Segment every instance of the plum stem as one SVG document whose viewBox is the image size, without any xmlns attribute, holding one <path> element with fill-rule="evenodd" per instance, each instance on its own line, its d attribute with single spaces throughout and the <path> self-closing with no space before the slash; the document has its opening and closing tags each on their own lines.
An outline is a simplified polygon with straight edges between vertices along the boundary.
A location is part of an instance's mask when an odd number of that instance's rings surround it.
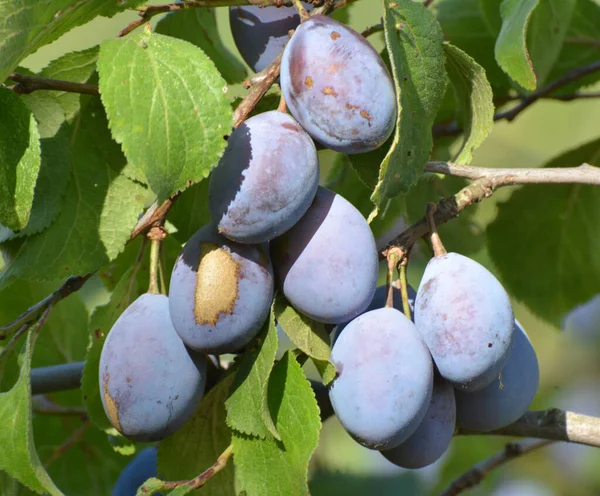
<svg viewBox="0 0 600 496">
<path fill-rule="evenodd" d="M 306 20 L 310 17 L 307 11 L 304 7 L 301 2 L 301 0 L 292 0 L 292 2 L 299 14 L 301 19 L 301 22 L 304 22 Z"/>
<path fill-rule="evenodd" d="M 437 204 L 433 203 L 428 203 L 426 210 L 426 217 L 430 232 L 431 240 L 435 257 L 444 256 L 447 252 L 442 242 L 436 227 L 434 216 L 437 209 Z"/>
<path fill-rule="evenodd" d="M 159 279 L 161 294 L 168 295 L 166 279 L 166 256 L 164 243 L 161 243 L 159 253 L 159 266 L 158 264 Z"/>
<path fill-rule="evenodd" d="M 402 300 L 403 310 L 404 313 L 407 318 L 412 321 L 411 309 L 410 309 L 408 292 L 407 267 L 408 259 L 406 258 L 401 261 L 399 268 L 400 282 L 400 288 Z"/>
<path fill-rule="evenodd" d="M 287 113 L 287 108 L 284 96 L 285 95 L 281 94 L 280 99 L 280 101 L 277 110 L 280 112 Z"/>
<path fill-rule="evenodd" d="M 398 264 L 399 260 L 397 253 L 394 251 L 390 251 L 387 256 L 387 263 L 386 286 L 386 291 L 387 295 L 385 307 L 388 308 L 394 308 L 393 293 L 393 288 L 394 272 Z"/>
</svg>

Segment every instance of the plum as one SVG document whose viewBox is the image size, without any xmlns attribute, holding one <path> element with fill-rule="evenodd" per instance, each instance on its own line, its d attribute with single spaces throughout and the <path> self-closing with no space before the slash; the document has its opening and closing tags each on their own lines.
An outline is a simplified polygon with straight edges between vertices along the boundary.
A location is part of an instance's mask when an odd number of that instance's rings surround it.
<svg viewBox="0 0 600 496">
<path fill-rule="evenodd" d="M 111 496 L 135 496 L 139 487 L 149 478 L 157 476 L 157 447 L 148 447 L 140 451 L 130 462 L 121 473 L 112 491 Z M 155 493 L 159 496 L 162 493 Z"/>
<path fill-rule="evenodd" d="M 381 146 L 392 133 L 397 118 L 397 107 L 394 86 L 387 68 L 379 55 L 364 37 L 344 24 L 324 16 L 313 16 L 298 27 L 284 51 L 281 66 L 280 85 L 288 107 L 292 115 L 314 139 L 330 149 L 349 154 L 366 152 Z"/>
<path fill-rule="evenodd" d="M 175 331 L 169 317 L 168 299 L 165 295 L 143 294 L 130 305 L 116 321 L 106 339 L 101 353 L 99 374 L 101 396 L 105 411 L 113 426 L 123 435 L 136 441 L 156 441 L 170 435 L 183 425 L 194 412 L 203 395 L 206 381 L 206 360 L 204 356 L 187 349 Z"/>
<path fill-rule="evenodd" d="M 257 335 L 268 316 L 274 292 L 274 276 L 268 253 L 262 246 L 239 244 L 226 239 L 217 233 L 214 224 L 207 224 L 193 235 L 186 244 L 175 263 L 170 282 L 169 306 L 171 318 L 176 331 L 187 346 L 195 350 L 213 354 L 232 353 L 240 350 Z"/>
<path fill-rule="evenodd" d="M 391 450 L 381 451 L 382 455 L 397 466 L 413 469 L 423 468 L 437 461 L 446 451 L 451 443 L 455 428 L 456 412 L 455 394 L 452 386 L 442 379 L 435 377 L 431 401 L 424 418 L 415 432 L 404 442 Z"/>
<path fill-rule="evenodd" d="M 307 212 L 294 227 L 271 243 L 271 253 L 279 284 L 289 302 L 300 312 L 317 321 L 332 324 L 347 322 L 364 311 L 373 298 L 378 277 L 378 258 L 374 238 L 369 226 L 360 212 L 344 198 L 320 186 L 314 200 Z"/>
<path fill-rule="evenodd" d="M 230 26 L 234 41 L 244 61 L 256 72 L 262 71 L 277 57 L 284 47 L 288 39 L 288 33 L 300 24 L 300 17 L 295 7 L 281 7 L 269 6 L 265 7 L 244 5 L 230 7 L 229 12 Z M 304 7 L 308 10 L 312 9 L 312 5 L 303 3 Z"/>
<path fill-rule="evenodd" d="M 211 174 L 209 190 L 209 205 L 213 221 L 217 223 L 219 232 L 225 237 L 241 243 L 258 243 L 268 241 L 288 230 L 299 220 L 309 207 L 317 190 L 319 178 L 319 164 L 315 145 L 309 136 L 290 115 L 277 111 L 271 111 L 254 116 L 243 123 L 230 135 L 227 147 L 217 167 Z"/>
<path fill-rule="evenodd" d="M 407 439 L 414 433 L 425 416 L 431 400 L 433 384 L 433 367 L 431 357 L 415 325 L 398 310 L 390 308 L 382 308 L 362 314 L 347 325 L 332 349 L 331 360 L 336 366 L 337 374 L 329 393 L 333 408 L 340 422 L 353 438 L 366 447 L 382 450 L 394 448 Z"/>
<path fill-rule="evenodd" d="M 527 411 L 537 391 L 539 383 L 539 368 L 536 353 L 527 335 L 521 325 L 515 320 L 514 341 L 511 351 L 499 377 L 494 379 L 492 383 L 480 391 L 470 393 L 460 391 L 456 391 L 457 423 L 463 428 L 472 430 L 489 431 L 501 428 L 517 420 Z"/>
<path fill-rule="evenodd" d="M 473 392 L 485 387 L 498 377 L 509 355 L 513 340 L 514 317 L 509 297 L 500 283 L 485 267 L 466 257 L 456 253 L 446 253 L 434 257 L 428 264 L 419 287 L 415 304 L 415 322 L 429 348 L 441 375 L 458 389 Z"/>
</svg>

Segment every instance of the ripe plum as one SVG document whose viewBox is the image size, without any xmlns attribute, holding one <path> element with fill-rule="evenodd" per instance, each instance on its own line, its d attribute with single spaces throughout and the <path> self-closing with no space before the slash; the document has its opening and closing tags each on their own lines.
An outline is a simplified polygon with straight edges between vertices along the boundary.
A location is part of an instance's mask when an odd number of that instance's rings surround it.
<svg viewBox="0 0 600 496">
<path fill-rule="evenodd" d="M 317 321 L 333 324 L 347 322 L 364 311 L 372 300 L 376 286 L 378 271 L 378 259 L 374 238 L 370 228 L 363 216 L 355 207 L 342 197 L 320 186 L 314 200 L 307 212 L 294 227 L 271 243 L 273 261 L 280 285 L 288 301 L 300 312 Z"/>
<path fill-rule="evenodd" d="M 135 496 L 139 487 L 149 478 L 157 476 L 157 449 L 154 447 L 149 447 L 140 451 L 122 471 L 112 491 L 111 496 Z M 156 494 L 160 496 L 161 492 Z"/>
<path fill-rule="evenodd" d="M 107 337 L 100 357 L 100 388 L 103 405 L 107 415 L 114 427 L 125 436 L 137 441 L 154 441 L 159 440 L 174 432 L 185 423 L 192 414 L 203 395 L 206 381 L 206 357 L 187 349 L 173 328 L 169 316 L 168 299 L 165 295 L 144 294 L 132 303 L 117 320 Z"/>
<path fill-rule="evenodd" d="M 298 27 L 284 50 L 281 66 L 280 85 L 290 112 L 313 138 L 328 148 L 345 153 L 363 153 L 381 146 L 392 133 L 396 121 L 397 107 L 394 86 L 389 73 L 380 56 L 368 41 L 357 32 L 339 22 L 324 16 L 313 16 Z"/>
<path fill-rule="evenodd" d="M 218 165 L 211 174 L 209 190 L 209 205 L 213 221 L 217 223 L 219 232 L 225 237 L 241 243 L 258 243 L 270 240 L 282 234 L 294 225 L 308 209 L 316 193 L 319 179 L 319 164 L 315 145 L 309 136 L 290 115 L 277 111 L 271 111 L 254 116 L 243 123 L 230 135 L 227 147 Z"/>
<path fill-rule="evenodd" d="M 416 430 L 426 414 L 431 399 L 433 384 L 433 367 L 430 355 L 415 325 L 400 312 L 390 308 L 382 308 L 365 313 L 348 324 L 332 349 L 331 361 L 335 364 L 338 374 L 330 390 L 330 397 L 333 408 L 342 425 L 358 442 L 372 449 L 391 449 L 408 439 Z"/>
<path fill-rule="evenodd" d="M 218 234 L 213 224 L 207 224 L 192 236 L 177 259 L 171 276 L 169 302 L 171 319 L 177 332 L 186 345 L 195 350 L 213 354 L 232 353 L 238 351 L 252 340 L 260 330 L 268 316 L 274 292 L 274 280 L 272 266 L 267 252 L 260 245 L 243 245 L 228 240 Z"/>
</svg>

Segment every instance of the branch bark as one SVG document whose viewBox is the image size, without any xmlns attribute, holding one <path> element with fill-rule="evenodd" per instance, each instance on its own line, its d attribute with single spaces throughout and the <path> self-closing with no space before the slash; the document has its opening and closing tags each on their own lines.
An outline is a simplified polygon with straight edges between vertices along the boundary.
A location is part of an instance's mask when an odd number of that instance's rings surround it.
<svg viewBox="0 0 600 496">
<path fill-rule="evenodd" d="M 464 491 L 478 485 L 490 472 L 499 467 L 516 458 L 520 457 L 538 449 L 548 446 L 554 441 L 542 440 L 544 441 L 535 441 L 527 443 L 513 443 L 507 444 L 504 451 L 476 465 L 452 482 L 448 489 L 439 494 L 441 496 L 455 496 Z"/>
<path fill-rule="evenodd" d="M 10 88 L 19 95 L 25 94 L 29 94 L 39 90 L 51 90 L 82 94 L 99 95 L 99 89 L 97 85 L 78 83 L 73 82 L 32 76 L 13 72 L 7 78 L 18 83 Z"/>
</svg>

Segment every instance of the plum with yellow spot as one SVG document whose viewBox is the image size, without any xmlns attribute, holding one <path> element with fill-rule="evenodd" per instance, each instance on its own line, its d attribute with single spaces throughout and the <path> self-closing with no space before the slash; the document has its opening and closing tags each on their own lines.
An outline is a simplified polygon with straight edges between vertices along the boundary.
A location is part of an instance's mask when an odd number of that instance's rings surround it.
<svg viewBox="0 0 600 496">
<path fill-rule="evenodd" d="M 363 153 L 381 146 L 392 133 L 397 118 L 397 106 L 394 87 L 391 77 L 382 59 L 370 43 L 357 32 L 339 22 L 324 16 L 313 16 L 298 27 L 284 51 L 281 64 L 280 86 L 291 114 L 313 138 L 328 148 L 345 153 Z"/>
<path fill-rule="evenodd" d="M 169 306 L 172 323 L 180 337 L 187 346 L 197 351 L 215 354 L 231 353 L 239 351 L 257 335 L 268 316 L 274 292 L 274 277 L 269 255 L 261 245 L 240 244 L 229 240 L 218 234 L 216 227 L 213 223 L 204 226 L 191 237 L 177 259 L 172 274 L 170 284 Z"/>
<path fill-rule="evenodd" d="M 156 294 L 143 294 L 130 305 L 117 320 L 108 335 L 101 352 L 99 373 L 101 397 L 106 414 L 114 427 L 123 435 L 136 441 L 144 442 L 157 441 L 173 433 L 189 419 L 202 398 L 205 389 L 207 360 L 203 355 L 187 349 L 173 328 L 169 315 L 168 297 Z"/>
</svg>

